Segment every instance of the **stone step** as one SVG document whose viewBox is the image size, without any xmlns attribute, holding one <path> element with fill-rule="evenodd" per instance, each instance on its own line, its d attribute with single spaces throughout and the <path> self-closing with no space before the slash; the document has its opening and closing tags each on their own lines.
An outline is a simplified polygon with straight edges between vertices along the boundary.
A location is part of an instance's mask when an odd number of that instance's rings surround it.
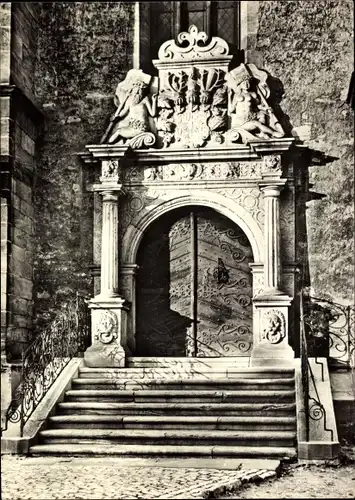
<svg viewBox="0 0 355 500">
<path fill-rule="evenodd" d="M 242 417 L 198 416 L 129 416 L 107 415 L 56 415 L 49 418 L 50 428 L 76 428 L 80 429 L 85 428 L 117 429 L 121 428 L 126 429 L 184 429 L 188 428 L 193 429 L 246 430 L 291 430 L 295 430 L 296 426 L 296 421 L 295 417 Z"/>
<path fill-rule="evenodd" d="M 150 379 L 146 378 L 138 379 L 123 379 L 119 378 L 115 380 L 107 378 L 77 378 L 72 380 L 72 389 L 79 389 L 93 390 L 98 389 L 136 389 L 175 390 L 179 389 L 188 390 L 199 390 L 210 389 L 219 390 L 237 388 L 241 388 L 245 390 L 252 391 L 265 387 L 269 390 L 280 390 L 294 387 L 295 382 L 294 378 L 237 379 L 224 378 L 207 380 L 203 378 L 190 379 Z"/>
<path fill-rule="evenodd" d="M 171 457 L 191 456 L 200 457 L 237 457 L 254 458 L 258 457 L 263 458 L 296 459 L 296 449 L 292 447 L 254 446 L 216 446 L 212 445 L 202 446 L 160 445 L 121 445 L 117 444 L 105 445 L 91 443 L 89 444 L 57 444 L 37 445 L 30 447 L 29 451 L 30 455 L 39 456 L 47 454 L 52 455 L 81 456 L 79 455 L 96 455 L 150 456 Z"/>
<path fill-rule="evenodd" d="M 188 403 L 146 402 L 137 403 L 131 402 L 99 402 L 95 401 L 85 402 L 76 402 L 62 402 L 57 404 L 57 410 L 59 414 L 102 415 L 162 415 L 209 416 L 213 415 L 218 416 L 241 416 L 245 417 L 254 416 L 294 416 L 296 407 L 294 403 L 207 403 L 207 404 L 192 402 Z"/>
<path fill-rule="evenodd" d="M 225 356 L 223 357 L 146 357 L 128 357 L 127 363 L 129 367 L 169 367 L 173 366 L 175 367 L 198 366 L 200 365 L 213 367 L 220 366 L 248 367 L 250 364 L 250 356 L 238 356 L 230 357 Z"/>
<path fill-rule="evenodd" d="M 110 389 L 96 390 L 84 390 L 68 390 L 65 394 L 65 400 L 70 401 L 92 401 L 101 402 L 106 401 L 129 402 L 187 402 L 193 400 L 193 402 L 252 402 L 256 401 L 263 402 L 292 402 L 295 398 L 295 390 L 275 390 L 271 391 L 265 390 L 256 390 L 252 391 L 244 390 L 225 390 L 221 391 L 205 390 L 134 390 L 114 390 Z"/>
<path fill-rule="evenodd" d="M 246 378 L 250 379 L 275 378 L 294 378 L 294 369 L 290 368 L 258 367 L 229 367 L 224 365 L 217 367 L 206 365 L 202 365 L 197 368 L 186 365 L 187 366 L 175 367 L 170 366 L 164 367 L 116 368 L 96 368 L 82 367 L 79 371 L 79 378 L 107 378 L 115 380 L 120 379 L 130 379 L 147 378 L 151 379 L 194 378 L 203 378 L 210 379 L 221 378 L 242 379 Z"/>
<path fill-rule="evenodd" d="M 65 429 L 49 429 L 40 432 L 40 439 L 43 444 L 58 444 L 63 443 L 70 444 L 86 444 L 94 441 L 96 444 L 113 444 L 117 442 L 119 444 L 146 444 L 157 445 L 161 444 L 172 445 L 186 445 L 191 446 L 208 444 L 210 442 L 217 446 L 219 445 L 238 446 L 248 446 L 252 445 L 261 446 L 268 446 L 271 442 L 273 446 L 282 446 L 291 447 L 295 445 L 295 441 L 296 435 L 295 431 L 251 431 L 211 430 L 185 430 L 175 429 L 171 430 L 131 429 L 76 429 L 69 428 Z"/>
</svg>

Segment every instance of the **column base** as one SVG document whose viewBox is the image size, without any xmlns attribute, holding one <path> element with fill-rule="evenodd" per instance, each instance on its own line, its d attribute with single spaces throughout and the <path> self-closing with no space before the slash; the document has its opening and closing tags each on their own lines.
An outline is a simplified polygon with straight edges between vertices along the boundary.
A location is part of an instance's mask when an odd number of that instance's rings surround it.
<svg viewBox="0 0 355 500">
<path fill-rule="evenodd" d="M 95 368 L 96 367 L 100 368 L 125 367 L 127 357 L 131 355 L 127 345 L 127 315 L 129 307 L 125 299 L 119 296 L 113 297 L 105 295 L 99 295 L 92 299 L 90 304 L 92 319 L 92 346 L 88 348 L 84 354 L 84 359 L 86 366 Z"/>
<path fill-rule="evenodd" d="M 94 344 L 88 348 L 84 354 L 84 359 L 86 367 L 95 368 L 102 368 L 125 367 L 126 365 L 126 359 L 129 355 L 121 346 L 115 345 L 106 346 L 98 344 Z"/>
<path fill-rule="evenodd" d="M 294 358 L 294 352 L 292 348 L 288 345 L 281 345 L 280 348 L 275 347 L 271 349 L 269 345 L 259 344 L 253 350 L 251 354 L 250 363 L 251 366 L 291 366 Z"/>
<path fill-rule="evenodd" d="M 293 298 L 278 290 L 270 289 L 265 291 L 254 300 L 254 305 L 256 312 L 254 326 L 254 346 L 251 355 L 250 362 L 251 366 L 289 366 L 294 358 L 294 352 L 289 343 L 288 311 Z"/>
</svg>

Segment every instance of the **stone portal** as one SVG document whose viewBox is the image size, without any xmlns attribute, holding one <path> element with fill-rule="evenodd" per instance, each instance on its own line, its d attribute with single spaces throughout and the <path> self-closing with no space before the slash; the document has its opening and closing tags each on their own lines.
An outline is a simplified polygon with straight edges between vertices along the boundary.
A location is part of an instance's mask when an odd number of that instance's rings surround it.
<svg viewBox="0 0 355 500">
<path fill-rule="evenodd" d="M 278 364 L 294 356 L 289 340 L 292 322 L 292 302 L 295 295 L 295 188 L 292 163 L 286 155 L 293 142 L 284 129 L 282 112 L 271 95 L 268 73 L 252 64 L 242 64 L 229 71 L 232 60 L 227 42 L 217 37 L 210 38 L 192 25 L 188 31 L 162 45 L 154 63 L 159 77 L 153 77 L 132 69 L 117 87 L 114 101 L 116 109 L 99 144 L 87 146 L 89 153 L 84 160 L 101 166 L 101 175 L 92 190 L 102 197 L 101 211 L 96 197 L 95 219 L 102 221 L 101 229 L 94 228 L 94 244 L 100 292 L 92 299 L 93 344 L 84 356 L 89 366 L 124 366 L 129 355 L 212 356 L 251 356 L 253 363 L 264 364 L 269 359 Z"/>
</svg>

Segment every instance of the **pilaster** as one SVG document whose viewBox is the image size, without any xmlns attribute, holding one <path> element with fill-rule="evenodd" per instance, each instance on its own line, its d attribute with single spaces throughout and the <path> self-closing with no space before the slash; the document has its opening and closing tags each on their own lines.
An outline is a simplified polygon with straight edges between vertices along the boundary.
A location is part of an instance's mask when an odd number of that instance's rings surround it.
<svg viewBox="0 0 355 500">
<path fill-rule="evenodd" d="M 270 155 L 263 158 L 263 180 L 259 185 L 265 201 L 264 248 L 264 290 L 253 300 L 255 309 L 253 349 L 251 357 L 251 365 L 268 364 L 288 364 L 289 360 L 294 358 L 294 352 L 289 343 L 289 309 L 293 299 L 281 289 L 281 274 L 280 235 L 280 193 L 287 180 L 280 177 L 282 174 L 281 159 L 279 155 Z"/>
<path fill-rule="evenodd" d="M 130 306 L 119 290 L 119 256 L 118 237 L 119 199 L 124 193 L 121 182 L 122 162 L 128 147 L 122 147 L 115 159 L 101 158 L 101 170 L 100 183 L 93 185 L 94 191 L 99 192 L 102 197 L 102 234 L 101 257 L 101 284 L 100 293 L 92 299 L 89 306 L 92 313 L 92 345 L 84 354 L 86 366 L 95 367 L 124 367 L 126 358 L 130 353 L 127 344 L 127 316 Z"/>
</svg>

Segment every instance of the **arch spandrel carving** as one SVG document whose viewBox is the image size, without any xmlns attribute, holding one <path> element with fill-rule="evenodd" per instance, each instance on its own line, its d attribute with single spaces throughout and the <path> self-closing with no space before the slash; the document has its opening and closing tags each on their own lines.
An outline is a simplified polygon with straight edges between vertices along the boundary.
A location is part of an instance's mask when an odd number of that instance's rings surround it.
<svg viewBox="0 0 355 500">
<path fill-rule="evenodd" d="M 194 205 L 206 206 L 214 209 L 234 222 L 243 230 L 250 242 L 252 249 L 255 261 L 259 262 L 263 262 L 264 253 L 263 244 L 263 235 L 261 227 L 251 214 L 249 210 L 232 199 L 222 194 L 214 192 L 200 190 L 198 191 L 181 193 L 177 196 L 170 192 L 159 192 L 156 197 L 147 195 L 148 205 L 136 211 L 136 216 L 126 225 L 122 240 L 122 262 L 126 264 L 134 263 L 140 242 L 146 230 L 152 222 L 168 211 L 185 206 Z"/>
</svg>

